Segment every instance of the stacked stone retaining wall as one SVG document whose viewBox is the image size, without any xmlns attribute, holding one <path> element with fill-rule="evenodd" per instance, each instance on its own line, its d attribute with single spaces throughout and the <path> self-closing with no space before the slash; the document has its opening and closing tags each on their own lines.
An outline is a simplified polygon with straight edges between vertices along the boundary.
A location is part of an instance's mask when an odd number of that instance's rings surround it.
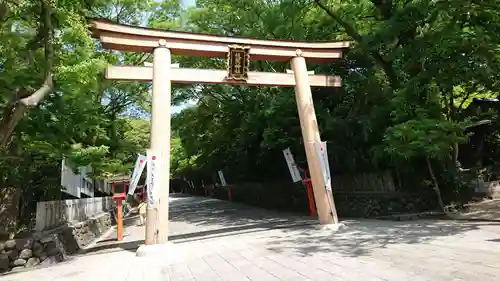
<svg viewBox="0 0 500 281">
<path fill-rule="evenodd" d="M 108 213 L 101 213 L 85 221 L 70 225 L 61 226 L 47 231 L 32 233 L 26 237 L 22 237 L 5 241 L 0 241 L 0 272 L 17 271 L 35 267 L 39 265 L 49 265 L 61 262 L 69 255 L 74 254 L 92 242 L 111 227 L 114 220 L 112 214 Z"/>
</svg>

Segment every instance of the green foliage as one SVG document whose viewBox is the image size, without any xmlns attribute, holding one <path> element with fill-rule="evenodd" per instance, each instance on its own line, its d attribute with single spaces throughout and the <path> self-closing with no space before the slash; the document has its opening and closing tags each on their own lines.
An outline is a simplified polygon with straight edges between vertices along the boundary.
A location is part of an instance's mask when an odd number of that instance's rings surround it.
<svg viewBox="0 0 500 281">
<path fill-rule="evenodd" d="M 60 175 L 62 158 L 67 158 L 74 167 L 92 165 L 94 173 L 91 177 L 102 178 L 117 174 L 128 174 L 138 153 L 144 152 L 149 140 L 149 121 L 141 119 L 147 116 L 150 101 L 148 92 L 150 85 L 135 83 L 117 83 L 105 80 L 103 73 L 108 64 L 120 62 L 132 64 L 140 64 L 148 59 L 148 54 L 124 54 L 103 50 L 95 39 L 91 38 L 88 29 L 88 17 L 103 17 L 124 23 L 137 24 L 143 22 L 154 1 L 101 0 L 49 1 L 36 0 L 32 1 L 0 1 L 0 90 L 1 132 L 9 115 L 11 106 L 21 99 L 30 95 L 42 86 L 47 72 L 53 72 L 54 89 L 35 107 L 29 108 L 21 121 L 17 124 L 7 147 L 0 149 L 0 193 L 7 187 L 15 187 L 22 190 L 21 203 L 23 217 L 31 217 L 36 201 L 61 198 Z M 46 25 L 44 12 L 47 2 L 55 2 L 50 19 L 51 25 Z M 49 40 L 44 40 L 51 32 L 54 36 Z"/>
<path fill-rule="evenodd" d="M 183 146 L 181 140 L 176 137 L 171 139 L 171 157 L 170 161 L 171 163 L 170 170 L 171 178 L 182 175 L 186 176 L 186 173 L 189 177 L 189 172 L 196 169 L 196 160 L 198 156 L 190 156 L 186 155 L 186 150 Z"/>
<path fill-rule="evenodd" d="M 452 152 L 454 143 L 462 143 L 466 141 L 464 134 L 464 124 L 444 120 L 428 119 L 421 119 L 419 120 L 410 120 L 406 122 L 398 124 L 389 128 L 384 139 L 386 146 L 384 150 L 392 156 L 403 158 L 407 160 L 418 157 L 428 156 L 443 160 Z"/>
<path fill-rule="evenodd" d="M 500 63 L 498 7 L 486 1 L 471 1 L 447 3 L 435 1 L 252 1 L 203 0 L 196 2 L 200 8 L 189 10 L 185 28 L 192 31 L 268 39 L 317 40 L 349 40 L 353 42 L 342 63 L 309 66 L 311 70 L 321 73 L 341 75 L 343 79 L 342 89 L 312 89 L 322 138 L 329 142 L 330 164 L 334 173 L 350 173 L 392 169 L 415 170 L 415 165 L 422 165 L 421 159 L 430 158 L 449 167 L 453 166 L 456 145 L 468 141 L 463 129 L 475 118 L 465 111 L 474 97 L 497 97 Z M 178 131 L 187 155 L 197 155 L 196 166 L 199 178 L 207 180 L 216 170 L 223 169 L 231 182 L 241 181 L 289 178 L 280 150 L 290 146 L 300 164 L 305 160 L 293 91 L 282 88 L 259 88 L 212 86 L 199 86 L 191 90 L 182 87 L 177 93 L 178 98 L 198 100 L 196 107 L 187 109 L 174 118 L 173 125 Z M 224 67 L 219 60 L 178 58 L 182 65 L 207 68 Z M 283 72 L 289 66 L 283 63 L 252 62 L 252 70 Z M 423 187 L 431 177 L 426 165 L 417 172 Z"/>
</svg>

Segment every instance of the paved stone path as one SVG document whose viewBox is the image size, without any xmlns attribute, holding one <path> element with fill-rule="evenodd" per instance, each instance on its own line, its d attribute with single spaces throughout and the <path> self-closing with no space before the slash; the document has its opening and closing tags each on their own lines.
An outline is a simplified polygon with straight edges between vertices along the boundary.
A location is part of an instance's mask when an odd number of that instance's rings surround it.
<svg viewBox="0 0 500 281">
<path fill-rule="evenodd" d="M 492 222 L 443 221 L 427 220 L 401 222 L 366 220 L 344 221 L 346 227 L 336 232 L 312 225 L 309 218 L 282 214 L 255 208 L 210 199 L 194 198 L 172 198 L 171 239 L 175 244 L 175 249 L 159 261 L 135 257 L 135 249 L 143 238 L 144 229 L 134 226 L 127 227 L 125 241 L 118 245 L 104 241 L 89 249 L 85 255 L 77 256 L 53 267 L 2 276 L 0 280 L 18 281 L 31 280 L 43 281 L 48 280 L 125 280 L 129 281 L 156 280 L 174 281 L 179 280 L 226 280 L 230 281 L 247 280 L 263 281 L 270 280 L 309 280 L 314 281 L 329 280 L 418 280 L 446 281 L 453 280 L 500 280 L 500 224 Z"/>
</svg>

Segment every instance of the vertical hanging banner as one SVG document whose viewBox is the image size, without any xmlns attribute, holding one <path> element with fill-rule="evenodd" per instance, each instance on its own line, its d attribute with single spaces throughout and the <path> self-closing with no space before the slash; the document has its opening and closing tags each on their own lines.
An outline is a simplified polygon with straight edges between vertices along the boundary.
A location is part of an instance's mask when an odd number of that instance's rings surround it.
<svg viewBox="0 0 500 281">
<path fill-rule="evenodd" d="M 289 147 L 288 149 L 283 150 L 283 153 L 289 169 L 293 182 L 298 182 L 302 180 L 301 176 L 294 159 Z"/>
<path fill-rule="evenodd" d="M 222 186 L 227 186 L 227 183 L 224 177 L 222 170 L 219 170 L 218 173 L 221 183 Z"/>
<path fill-rule="evenodd" d="M 315 147 L 320 160 L 321 169 L 326 189 L 329 191 L 333 190 L 332 189 L 331 184 L 331 178 L 329 164 L 328 158 L 326 141 L 316 143 Z"/>
<path fill-rule="evenodd" d="M 134 167 L 131 178 L 132 181 L 136 175 L 138 171 L 138 166 L 140 159 L 141 155 L 139 154 L 138 153 L 138 157 L 137 157 L 135 162 Z"/>
<path fill-rule="evenodd" d="M 338 222 L 338 218 L 333 197 L 333 193 L 331 183 L 331 177 L 328 158 L 326 141 L 316 143 L 315 147 L 320 160 L 320 164 L 326 190 L 330 207 L 330 210 L 334 220 L 334 223 L 337 224 Z"/>
<path fill-rule="evenodd" d="M 152 208 L 159 203 L 159 195 L 161 186 L 159 186 L 161 173 L 160 172 L 163 159 L 162 155 L 159 152 L 148 149 L 147 152 L 147 200 L 148 208 Z"/>
<path fill-rule="evenodd" d="M 133 195 L 143 172 L 144 168 L 147 159 L 146 156 L 142 155 L 139 154 L 137 158 L 135 163 L 134 168 L 132 175 L 128 193 L 129 195 Z"/>
</svg>

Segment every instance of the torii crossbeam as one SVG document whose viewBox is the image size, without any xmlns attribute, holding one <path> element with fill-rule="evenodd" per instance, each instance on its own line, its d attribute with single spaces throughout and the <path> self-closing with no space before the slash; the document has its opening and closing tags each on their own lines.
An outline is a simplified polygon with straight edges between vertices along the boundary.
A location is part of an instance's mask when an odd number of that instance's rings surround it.
<svg viewBox="0 0 500 281">
<path fill-rule="evenodd" d="M 307 72 L 306 61 L 323 63 L 342 58 L 344 49 L 348 48 L 349 42 L 301 42 L 227 37 L 223 36 L 169 31 L 123 25 L 99 19 L 93 21 L 90 28 L 94 37 L 100 40 L 104 48 L 124 51 L 153 53 L 153 67 L 131 66 L 109 66 L 106 72 L 107 80 L 152 81 L 153 88 L 151 138 L 151 149 L 158 153 L 160 160 L 156 165 L 158 170 L 153 180 L 147 184 L 153 190 L 159 189 L 159 198 L 149 198 L 148 205 L 146 236 L 146 244 L 166 243 L 168 239 L 168 199 L 169 195 L 171 88 L 171 83 L 222 84 L 295 87 L 296 99 L 308 165 L 311 176 L 319 221 L 324 225 L 338 222 L 331 191 L 326 190 L 315 145 L 321 141 L 314 108 L 310 86 L 331 87 L 341 87 L 341 82 L 338 76 L 316 75 Z M 179 55 L 224 58 L 228 60 L 227 70 L 188 69 L 171 67 L 171 55 Z M 249 60 L 290 61 L 292 70 L 284 73 L 249 72 Z"/>
</svg>

